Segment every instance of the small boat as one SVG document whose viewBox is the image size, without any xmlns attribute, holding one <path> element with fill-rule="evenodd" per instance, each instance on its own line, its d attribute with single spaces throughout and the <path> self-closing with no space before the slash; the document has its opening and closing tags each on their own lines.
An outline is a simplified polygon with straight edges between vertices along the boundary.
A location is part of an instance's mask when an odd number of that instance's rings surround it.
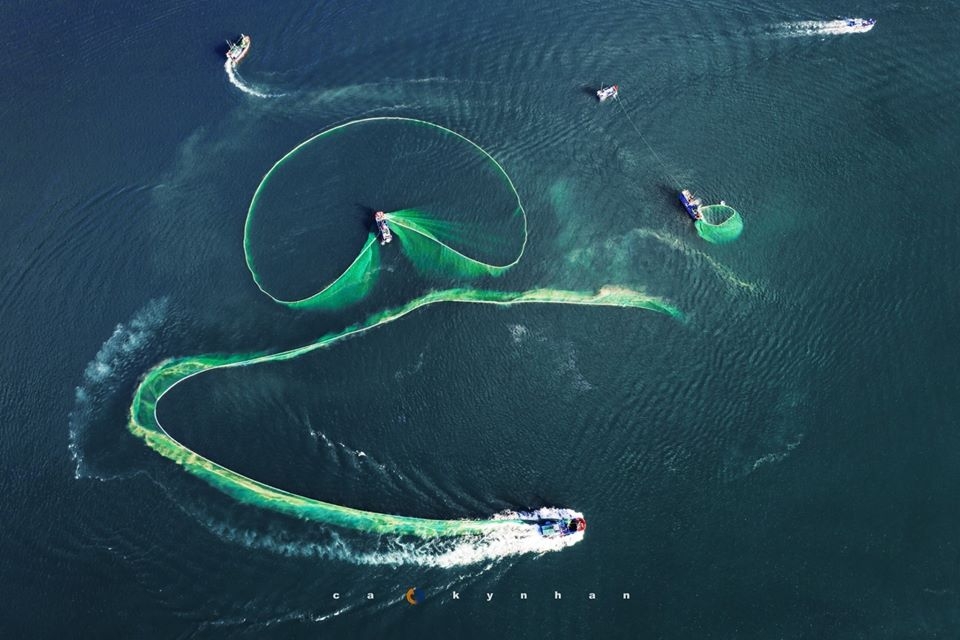
<svg viewBox="0 0 960 640">
<path fill-rule="evenodd" d="M 853 18 L 845 17 L 841 19 L 845 22 L 848 32 L 866 32 L 873 28 L 876 22 L 876 20 L 872 18 Z"/>
<path fill-rule="evenodd" d="M 249 51 L 251 44 L 251 37 L 242 33 L 238 42 L 228 42 L 229 47 L 226 56 L 234 65 L 239 64 Z"/>
<path fill-rule="evenodd" d="M 618 98 L 618 85 L 613 85 L 608 87 L 601 87 L 601 89 L 597 91 L 597 96 L 600 102 L 603 102 L 609 99 Z"/>
<path fill-rule="evenodd" d="M 558 538 L 584 532 L 586 528 L 586 521 L 581 513 L 568 509 L 545 508 L 534 511 L 518 512 L 517 515 L 524 523 L 536 526 L 539 534 L 546 538 Z"/>
<path fill-rule="evenodd" d="M 812 23 L 816 26 L 814 33 L 834 34 L 835 35 L 865 33 L 870 31 L 876 23 L 876 19 L 870 18 L 838 17 L 837 19 L 821 23 Z"/>
<path fill-rule="evenodd" d="M 392 242 L 392 233 L 387 223 L 387 218 L 385 212 L 381 211 L 377 211 L 374 218 L 376 223 L 381 242 L 379 243 L 382 245 Z"/>
<path fill-rule="evenodd" d="M 687 213 L 694 221 L 703 219 L 703 216 L 700 210 L 702 203 L 701 199 L 693 195 L 691 191 L 687 189 L 683 189 L 678 195 L 680 201 Z"/>
</svg>

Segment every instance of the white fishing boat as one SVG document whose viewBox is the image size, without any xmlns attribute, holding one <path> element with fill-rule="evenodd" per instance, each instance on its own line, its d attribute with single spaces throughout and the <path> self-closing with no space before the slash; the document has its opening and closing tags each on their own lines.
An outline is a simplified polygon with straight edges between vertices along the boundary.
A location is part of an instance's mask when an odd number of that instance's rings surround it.
<svg viewBox="0 0 960 640">
<path fill-rule="evenodd" d="M 229 47 L 226 56 L 234 65 L 239 64 L 249 51 L 251 44 L 251 37 L 242 33 L 240 39 L 236 42 L 228 42 Z"/>
<path fill-rule="evenodd" d="M 618 97 L 618 85 L 612 85 L 608 87 L 601 87 L 601 89 L 597 91 L 597 96 L 600 102 L 604 102 L 610 99 L 614 99 Z"/>
</svg>

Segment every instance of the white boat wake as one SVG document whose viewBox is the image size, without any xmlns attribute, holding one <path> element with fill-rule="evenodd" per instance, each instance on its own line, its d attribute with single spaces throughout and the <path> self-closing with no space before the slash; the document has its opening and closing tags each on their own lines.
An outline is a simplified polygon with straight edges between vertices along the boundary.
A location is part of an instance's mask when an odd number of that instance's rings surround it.
<svg viewBox="0 0 960 640">
<path fill-rule="evenodd" d="M 68 448 L 75 463 L 75 478 L 96 478 L 101 480 L 111 477 L 111 473 L 86 460 L 85 451 L 91 439 L 90 428 L 101 415 L 103 408 L 116 397 L 124 382 L 129 380 L 144 363 L 143 357 L 149 357 L 151 345 L 162 332 L 164 323 L 168 321 L 169 299 L 152 299 L 127 322 L 118 324 L 109 338 L 104 342 L 94 358 L 87 364 L 81 382 L 75 389 L 75 405 L 69 416 Z M 99 449 L 101 460 L 110 453 Z"/>
<path fill-rule="evenodd" d="M 314 557 L 334 559 L 358 565 L 381 566 L 409 565 L 440 568 L 450 568 L 492 563 L 509 558 L 530 554 L 537 556 L 565 549 L 583 540 L 584 531 L 563 536 L 545 537 L 534 527 L 526 524 L 506 523 L 485 533 L 427 540 L 404 539 L 391 535 L 384 535 L 372 541 L 351 540 L 334 531 L 329 530 L 309 537 L 277 529 L 259 530 L 246 526 L 236 526 L 189 504 L 177 503 L 188 513 L 193 515 L 214 534 L 224 540 L 255 549 L 264 549 L 287 557 Z M 499 518 L 507 518 L 511 514 L 500 514 Z"/>
<path fill-rule="evenodd" d="M 224 68 L 231 84 L 247 94 L 259 98 L 272 98 L 279 97 L 284 94 L 274 94 L 261 92 L 244 82 L 244 80 L 236 73 L 236 65 L 232 60 L 228 59 L 224 63 Z"/>
<path fill-rule="evenodd" d="M 876 20 L 868 18 L 843 18 L 829 21 L 802 21 L 782 24 L 778 26 L 778 32 L 786 37 L 795 36 L 838 35 L 861 33 L 867 33 L 874 27 Z"/>
</svg>

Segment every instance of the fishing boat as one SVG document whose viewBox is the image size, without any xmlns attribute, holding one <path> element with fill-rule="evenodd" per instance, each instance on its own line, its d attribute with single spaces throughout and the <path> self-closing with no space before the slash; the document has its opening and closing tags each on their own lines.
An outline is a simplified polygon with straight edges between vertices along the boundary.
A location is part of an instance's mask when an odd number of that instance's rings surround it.
<svg viewBox="0 0 960 640">
<path fill-rule="evenodd" d="M 380 244 L 383 245 L 392 242 L 392 233 L 387 223 L 387 218 L 385 212 L 381 211 L 377 211 L 374 217 L 380 239 Z"/>
<path fill-rule="evenodd" d="M 618 97 L 618 85 L 613 85 L 608 87 L 601 87 L 601 89 L 597 91 L 597 96 L 600 102 L 603 102 Z"/>
<path fill-rule="evenodd" d="M 229 47 L 226 56 L 234 65 L 239 64 L 249 51 L 251 44 L 251 37 L 242 33 L 240 39 L 236 42 L 228 42 Z"/>
<path fill-rule="evenodd" d="M 586 528 L 586 521 L 581 513 L 569 509 L 545 508 L 534 511 L 526 511 L 518 512 L 517 516 L 525 523 L 536 527 L 539 534 L 546 538 L 555 538 L 568 536 L 584 532 Z"/>
<path fill-rule="evenodd" d="M 877 21 L 872 18 L 853 18 L 845 17 L 841 19 L 846 27 L 845 32 L 850 33 L 863 33 L 871 30 Z"/>
<path fill-rule="evenodd" d="M 700 210 L 702 203 L 701 199 L 693 195 L 691 191 L 687 189 L 683 189 L 678 195 L 680 201 L 687 213 L 694 221 L 703 219 L 703 216 Z"/>
</svg>

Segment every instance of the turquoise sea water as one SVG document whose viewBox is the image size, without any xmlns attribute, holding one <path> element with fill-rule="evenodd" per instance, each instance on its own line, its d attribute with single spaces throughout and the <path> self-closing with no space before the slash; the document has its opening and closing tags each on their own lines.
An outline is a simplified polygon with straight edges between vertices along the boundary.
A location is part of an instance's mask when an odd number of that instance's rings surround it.
<svg viewBox="0 0 960 640">
<path fill-rule="evenodd" d="M 960 479 L 955 328 L 958 315 L 956 187 L 957 4 L 717 3 L 354 3 L 214 5 L 104 1 L 93 5 L 0 5 L 3 163 L 0 310 L 4 355 L 0 378 L 2 444 L 0 634 L 4 637 L 127 637 L 268 638 L 582 635 L 603 638 L 952 638 L 960 627 Z M 289 310 L 260 294 L 243 262 L 243 220 L 262 175 L 291 147 L 333 124 L 379 115 L 421 118 L 461 132 L 496 156 L 514 182 L 529 216 L 530 238 L 523 260 L 504 276 L 473 281 L 416 273 L 395 244 L 385 249 L 376 288 L 358 305 L 328 312 Z M 595 289 L 605 283 L 641 289 L 683 309 L 686 322 L 640 310 L 546 306 L 436 305 L 327 350 L 286 363 L 218 372 L 177 387 L 160 412 L 171 435 L 216 461 L 272 485 L 337 504 L 427 518 L 485 518 L 501 510 L 556 505 L 582 510 L 590 523 L 582 543 L 542 555 L 450 548 L 334 529 L 233 501 L 149 450 L 125 428 L 133 389 L 149 367 L 170 356 L 276 350 L 298 346 L 440 287 Z M 307 294 L 345 266 L 363 240 L 365 208 L 448 207 L 470 225 L 469 242 L 495 259 L 514 254 L 496 218 L 504 196 L 470 157 L 425 139 L 387 133 L 368 136 L 316 160 L 324 171 L 289 177 L 289 203 L 259 237 L 267 274 L 280 293 Z M 675 201 L 675 180 L 713 202 L 723 199 L 743 214 L 744 235 L 727 246 L 703 243 Z M 856 35 L 819 34 L 814 23 L 850 13 L 878 18 L 873 32 Z M 223 69 L 224 39 L 249 32 L 254 44 L 233 85 Z M 591 94 L 601 83 L 619 83 L 623 104 L 598 104 Z M 402 598 L 410 586 L 424 594 L 416 608 Z M 663 161 L 653 157 L 627 114 Z"/>
</svg>

